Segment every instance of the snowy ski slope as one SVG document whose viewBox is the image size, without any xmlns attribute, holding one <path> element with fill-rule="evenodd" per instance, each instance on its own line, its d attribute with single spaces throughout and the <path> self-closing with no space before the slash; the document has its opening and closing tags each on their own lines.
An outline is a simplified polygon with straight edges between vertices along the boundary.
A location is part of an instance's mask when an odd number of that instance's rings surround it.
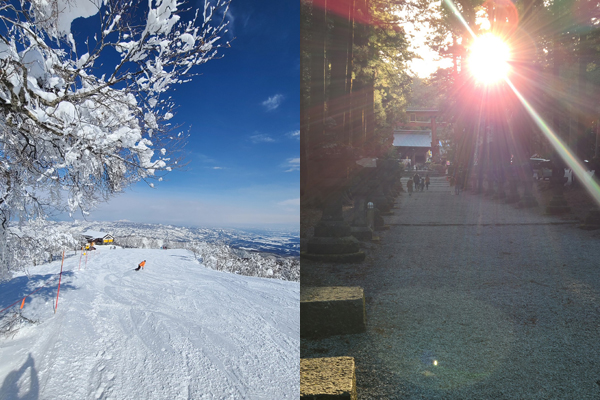
<svg viewBox="0 0 600 400">
<path fill-rule="evenodd" d="M 56 315 L 53 310 L 57 281 L 26 300 L 22 315 L 39 323 L 25 325 L 13 336 L 0 335 L 0 399 L 114 399 L 289 399 L 299 397 L 299 283 L 242 276 L 207 269 L 195 261 L 192 253 L 181 250 L 116 249 L 101 248 L 91 252 L 86 267 L 84 259 L 79 272 L 79 255 L 66 258 Z M 60 270 L 60 260 L 30 269 L 31 278 L 20 276 L 0 285 L 0 310 L 23 297 Z M 133 271 L 142 259 L 147 260 L 145 271 Z"/>
</svg>

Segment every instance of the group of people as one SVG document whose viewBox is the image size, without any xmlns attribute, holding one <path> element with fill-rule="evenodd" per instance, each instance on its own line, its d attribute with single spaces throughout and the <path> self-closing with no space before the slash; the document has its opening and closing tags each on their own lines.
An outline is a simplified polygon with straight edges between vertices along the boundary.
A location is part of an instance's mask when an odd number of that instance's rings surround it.
<svg viewBox="0 0 600 400">
<path fill-rule="evenodd" d="M 413 192 L 413 186 L 416 191 L 423 191 L 429 187 L 430 181 L 430 177 L 427 173 L 425 177 L 420 177 L 418 173 L 415 173 L 413 177 L 409 177 L 407 185 L 408 192 L 410 197 Z"/>
</svg>

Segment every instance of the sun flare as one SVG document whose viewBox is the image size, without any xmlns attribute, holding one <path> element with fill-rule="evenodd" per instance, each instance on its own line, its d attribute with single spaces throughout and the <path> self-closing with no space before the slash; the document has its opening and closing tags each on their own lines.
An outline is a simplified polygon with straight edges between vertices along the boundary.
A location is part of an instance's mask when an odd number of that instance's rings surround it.
<svg viewBox="0 0 600 400">
<path fill-rule="evenodd" d="M 484 84 L 492 84 L 504 79 L 510 70 L 509 60 L 511 55 L 509 46 L 498 37 L 490 34 L 486 34 L 475 39 L 470 49 L 469 63 L 469 68 L 476 80 Z"/>
</svg>

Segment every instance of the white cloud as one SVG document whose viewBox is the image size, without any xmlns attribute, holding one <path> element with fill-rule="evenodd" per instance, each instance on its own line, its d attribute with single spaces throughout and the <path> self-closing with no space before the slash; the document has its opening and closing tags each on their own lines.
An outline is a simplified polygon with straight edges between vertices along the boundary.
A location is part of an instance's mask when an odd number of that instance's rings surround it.
<svg viewBox="0 0 600 400">
<path fill-rule="evenodd" d="M 216 170 L 220 170 L 225 169 L 223 167 L 215 166 L 216 167 L 212 167 L 212 169 Z"/>
<path fill-rule="evenodd" d="M 287 172 L 298 171 L 300 167 L 300 158 L 292 158 L 285 161 L 287 162 L 284 165 L 285 168 L 289 168 L 284 172 Z"/>
<path fill-rule="evenodd" d="M 252 224 L 257 225 L 278 225 L 282 224 L 299 226 L 299 207 L 286 200 L 276 208 L 278 201 L 268 201 L 279 194 L 275 191 L 266 192 L 264 188 L 255 193 L 251 190 L 242 190 L 235 196 L 229 196 L 202 200 L 194 195 L 178 195 L 174 193 L 161 193 L 155 190 L 147 193 L 125 193 L 113 199 L 108 203 L 103 203 L 98 209 L 93 211 L 88 219 L 99 221 L 106 220 L 111 221 L 125 219 L 135 222 L 156 223 L 190 226 L 238 226 Z M 288 193 L 289 198 L 294 195 Z"/>
<path fill-rule="evenodd" d="M 296 198 L 294 199 L 290 199 L 279 202 L 277 205 L 282 206 L 300 206 L 300 198 Z"/>
<path fill-rule="evenodd" d="M 275 141 L 275 140 L 269 136 L 264 134 L 255 134 L 257 135 L 250 136 L 250 140 L 254 143 L 276 142 Z"/>
<path fill-rule="evenodd" d="M 235 29 L 234 31 L 236 24 L 236 16 L 234 16 L 231 10 L 232 9 L 228 9 L 226 15 L 225 14 L 225 19 L 229 21 L 228 25 L 226 29 L 223 33 L 223 37 L 224 35 L 227 40 L 233 40 L 235 37 Z M 221 8 L 218 12 L 219 13 L 218 18 L 223 18 L 223 13 Z"/>
<path fill-rule="evenodd" d="M 216 161 L 212 158 L 207 155 L 201 153 L 193 152 L 191 153 L 190 154 L 190 158 L 192 158 L 202 163 L 215 163 Z"/>
<path fill-rule="evenodd" d="M 300 135 L 300 130 L 295 130 L 297 131 L 289 132 L 287 135 L 288 137 L 298 139 L 299 141 Z"/>
<path fill-rule="evenodd" d="M 274 94 L 276 95 L 270 97 L 266 100 L 261 103 L 267 110 L 267 111 L 271 111 L 277 109 L 283 100 L 284 96 L 280 94 Z"/>
<path fill-rule="evenodd" d="M 228 28 L 231 34 L 233 34 L 232 29 L 232 27 L 235 23 L 235 17 L 231 11 L 230 7 L 227 11 L 226 16 L 229 21 L 229 28 Z"/>
</svg>

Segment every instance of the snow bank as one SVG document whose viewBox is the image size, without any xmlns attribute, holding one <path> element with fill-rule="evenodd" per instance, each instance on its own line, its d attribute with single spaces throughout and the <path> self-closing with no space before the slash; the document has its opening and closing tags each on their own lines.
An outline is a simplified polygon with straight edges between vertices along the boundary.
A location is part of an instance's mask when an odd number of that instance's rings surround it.
<svg viewBox="0 0 600 400">
<path fill-rule="evenodd" d="M 100 249 L 91 253 L 79 272 L 79 255 L 66 257 L 57 312 L 53 310 L 56 293 L 55 284 L 27 299 L 22 314 L 37 324 L 28 324 L 10 336 L 0 337 L 0 398 L 81 399 L 274 399 L 298 398 L 299 389 L 299 283 L 242 276 L 211 270 L 196 262 L 193 254 L 184 250 Z M 0 310 L 23 296 L 61 269 L 60 261 L 36 267 L 32 276 L 15 276 L 11 281 L 0 284 Z M 147 260 L 145 270 L 133 271 L 138 262 Z"/>
</svg>

